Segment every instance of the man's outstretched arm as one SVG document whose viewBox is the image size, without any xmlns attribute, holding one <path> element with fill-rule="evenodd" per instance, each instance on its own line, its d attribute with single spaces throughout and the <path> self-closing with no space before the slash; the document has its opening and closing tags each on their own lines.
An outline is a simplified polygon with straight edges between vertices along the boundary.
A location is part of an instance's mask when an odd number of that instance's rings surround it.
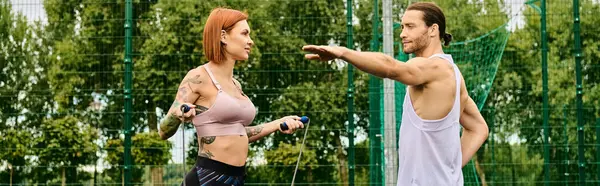
<svg viewBox="0 0 600 186">
<path fill-rule="evenodd" d="M 307 59 L 314 60 L 328 61 L 334 59 L 339 58 L 353 65 L 359 69 L 370 74 L 383 78 L 387 78 L 395 80 L 407 85 L 420 85 L 434 80 L 439 74 L 433 71 L 440 68 L 438 68 L 440 64 L 426 58 L 414 58 L 405 63 L 397 60 L 386 54 L 375 52 L 361 52 L 348 49 L 344 47 L 330 46 L 322 46 L 308 45 L 303 47 L 303 50 L 313 53 L 304 55 Z"/>
</svg>

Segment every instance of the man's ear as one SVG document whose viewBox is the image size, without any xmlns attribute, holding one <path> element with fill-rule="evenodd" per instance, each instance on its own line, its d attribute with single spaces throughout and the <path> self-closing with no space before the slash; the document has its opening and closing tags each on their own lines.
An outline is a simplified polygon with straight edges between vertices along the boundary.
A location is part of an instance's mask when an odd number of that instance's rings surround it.
<svg viewBox="0 0 600 186">
<path fill-rule="evenodd" d="M 435 32 L 439 30 L 439 26 L 438 24 L 434 24 L 431 26 L 430 27 L 429 33 L 431 37 L 432 35 L 432 37 L 437 35 L 439 35 Z"/>
</svg>

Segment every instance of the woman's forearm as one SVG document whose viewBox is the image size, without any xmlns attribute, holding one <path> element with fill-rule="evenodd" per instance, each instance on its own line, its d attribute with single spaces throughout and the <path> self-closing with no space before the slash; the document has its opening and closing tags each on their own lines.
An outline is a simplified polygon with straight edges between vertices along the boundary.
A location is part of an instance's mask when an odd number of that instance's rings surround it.
<svg viewBox="0 0 600 186">
<path fill-rule="evenodd" d="M 161 137 L 161 139 L 165 140 L 169 138 L 175 134 L 181 122 L 182 121 L 171 113 L 168 113 L 167 117 L 160 123 L 160 127 L 159 134 Z"/>
<path fill-rule="evenodd" d="M 247 127 L 245 127 L 249 142 L 253 142 L 258 140 L 278 130 L 279 124 L 278 120 L 259 125 Z"/>
</svg>

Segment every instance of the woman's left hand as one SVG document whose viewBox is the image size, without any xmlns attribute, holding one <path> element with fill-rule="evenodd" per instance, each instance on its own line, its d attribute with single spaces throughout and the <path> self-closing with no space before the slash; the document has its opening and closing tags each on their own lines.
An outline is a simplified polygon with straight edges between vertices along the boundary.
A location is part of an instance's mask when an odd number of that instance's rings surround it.
<svg viewBox="0 0 600 186">
<path fill-rule="evenodd" d="M 284 123 L 288 126 L 288 129 L 287 130 L 283 130 L 279 127 L 279 131 L 286 134 L 293 134 L 296 130 L 300 128 L 304 128 L 304 124 L 300 121 L 301 118 L 297 116 L 287 116 L 280 119 L 279 119 L 278 126 L 279 126 L 279 124 Z"/>
</svg>

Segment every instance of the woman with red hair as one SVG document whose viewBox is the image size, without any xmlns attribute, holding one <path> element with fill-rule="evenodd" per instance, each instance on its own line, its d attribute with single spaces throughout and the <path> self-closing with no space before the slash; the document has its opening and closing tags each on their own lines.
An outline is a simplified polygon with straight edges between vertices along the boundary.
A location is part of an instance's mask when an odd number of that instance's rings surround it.
<svg viewBox="0 0 600 186">
<path fill-rule="evenodd" d="M 162 139 L 167 139 L 175 134 L 180 123 L 185 122 L 192 122 L 196 130 L 199 144 L 197 161 L 194 167 L 186 176 L 183 184 L 188 186 L 201 185 L 244 185 L 246 159 L 248 154 L 249 142 L 253 142 L 278 130 L 283 133 L 290 134 L 298 128 L 304 128 L 299 116 L 287 116 L 274 121 L 254 126 L 249 126 L 255 118 L 256 108 L 250 100 L 243 92 L 239 82 L 233 78 L 233 71 L 236 61 L 247 60 L 254 44 L 250 36 L 250 29 L 247 21 L 248 15 L 235 9 L 215 8 L 211 13 L 204 28 L 203 39 L 204 53 L 209 62 L 189 71 L 181 82 L 173 104 L 169 110 L 166 119 L 162 120 L 159 133 Z M 284 122 L 288 125 L 289 130 L 281 130 L 279 125 Z M 185 113 L 180 109 L 184 105 L 192 109 Z"/>
</svg>

